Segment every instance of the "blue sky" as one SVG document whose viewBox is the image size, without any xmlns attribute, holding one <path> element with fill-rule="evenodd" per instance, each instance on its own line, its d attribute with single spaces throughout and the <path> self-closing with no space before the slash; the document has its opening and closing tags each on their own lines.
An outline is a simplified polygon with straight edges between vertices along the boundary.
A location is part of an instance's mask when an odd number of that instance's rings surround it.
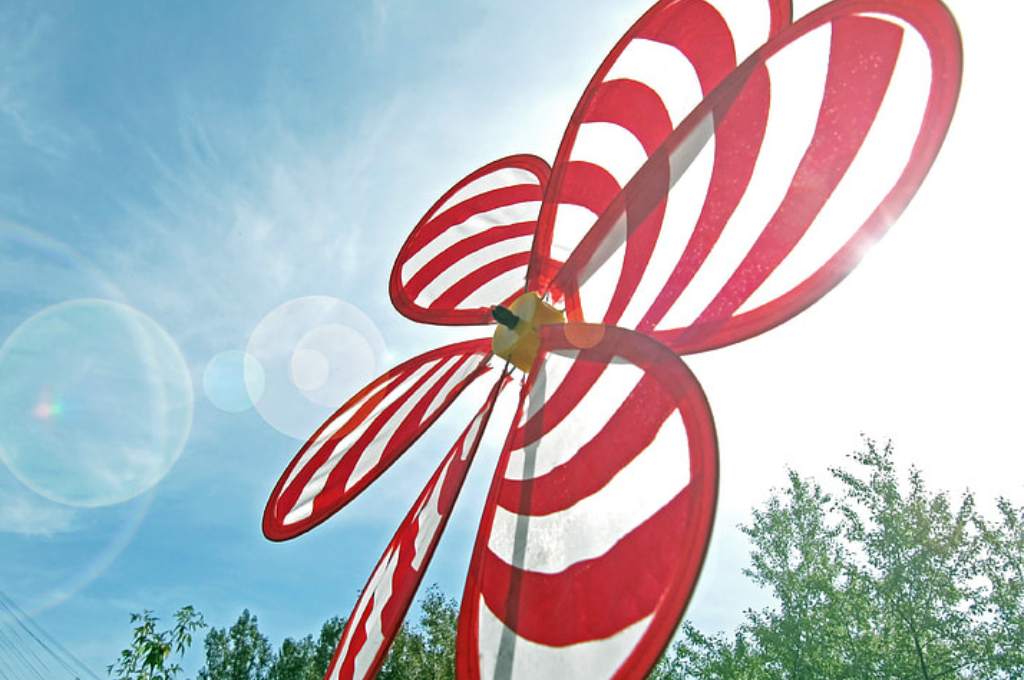
<svg viewBox="0 0 1024 680">
<path fill-rule="evenodd" d="M 131 3 L 18 3 L 0 6 L 0 341 L 31 338 L 37 353 L 3 381 L 45 390 L 74 372 L 75 359 L 106 338 L 102 323 L 136 323 L 139 313 L 154 322 L 145 353 L 109 345 L 105 357 L 132 377 L 97 397 L 115 406 L 87 427 L 71 401 L 48 418 L 94 451 L 117 450 L 146 423 L 155 423 L 157 462 L 117 482 L 152 487 L 131 500 L 110 504 L 110 494 L 69 506 L 60 495 L 111 487 L 71 472 L 39 471 L 36 488 L 0 464 L 0 586 L 98 673 L 113 660 L 128 638 L 128 613 L 148 608 L 164 615 L 192 603 L 215 625 L 228 625 L 248 606 L 274 641 L 313 631 L 326 617 L 346 613 L 413 496 L 468 419 L 472 406 L 457 407 L 366 495 L 316 531 L 284 545 L 263 540 L 258 523 L 268 493 L 298 444 L 254 409 L 233 413 L 215 407 L 204 387 L 204 370 L 220 352 L 244 350 L 255 328 L 282 304 L 307 296 L 333 296 L 359 308 L 349 317 L 373 350 L 373 366 L 337 361 L 338 385 L 354 387 L 378 370 L 460 335 L 401 319 L 387 300 L 387 274 L 405 236 L 431 202 L 467 171 L 509 153 L 532 152 L 551 159 L 578 94 L 606 51 L 648 3 L 575 0 L 557 3 L 413 2 L 195 3 L 178 6 Z M 1015 258 L 1023 246 L 1014 178 L 1020 175 L 1019 93 L 1005 90 L 1005 43 L 1015 22 L 965 0 L 950 3 L 962 26 L 966 55 L 965 87 L 946 147 L 913 205 L 863 266 L 820 305 L 786 326 L 733 349 L 694 358 L 691 364 L 708 392 L 722 444 L 722 500 L 712 553 L 690 614 L 700 625 L 731 626 L 745 607 L 765 601 L 741 576 L 747 548 L 735 527 L 791 466 L 818 475 L 858 444 L 859 432 L 895 439 L 902 462 L 918 464 L 940 486 L 1022 498 L 1019 384 L 1024 336 L 1012 316 L 1024 283 Z M 480 503 L 501 431 L 494 426 L 426 580 L 459 595 Z M 44 309 L 84 297 L 117 302 L 98 305 L 84 335 L 61 336 L 63 317 L 30 338 L 23 325 Z M 801 1 L 798 16 L 818 4 Z M 311 419 L 328 406 L 310 405 Z"/>
</svg>

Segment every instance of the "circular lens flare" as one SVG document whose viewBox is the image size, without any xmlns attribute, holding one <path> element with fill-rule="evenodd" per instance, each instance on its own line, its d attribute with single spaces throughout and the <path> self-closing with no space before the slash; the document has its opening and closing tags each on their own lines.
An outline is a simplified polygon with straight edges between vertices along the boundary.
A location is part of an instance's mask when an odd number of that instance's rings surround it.
<svg viewBox="0 0 1024 680">
<path fill-rule="evenodd" d="M 155 496 L 149 492 L 124 503 L 105 507 L 77 508 L 46 498 L 23 484 L 3 462 L 12 454 L 0 450 L 0 530 L 4 535 L 4 545 L 17 559 L 0 559 L 0 582 L 31 616 L 62 604 L 102 575 L 134 538 Z M 83 297 L 124 300 L 122 293 L 102 272 L 64 243 L 37 231 L 0 220 L 0 345 L 29 318 L 52 305 Z M 23 419 L 51 434 L 65 431 L 67 421 L 78 417 L 83 408 L 74 392 L 63 389 L 60 381 L 37 380 L 25 395 Z M 0 440 L 10 440 L 7 413 L 0 406 Z M 26 377 L 0 373 L 0 387 L 7 389 L 12 380 Z"/>
<path fill-rule="evenodd" d="M 99 507 L 124 502 L 151 488 L 164 477 L 180 454 L 191 428 L 193 401 L 189 371 L 176 344 L 155 321 L 126 305 L 98 299 L 82 299 L 50 306 L 26 320 L 0 345 L 0 412 L 5 414 L 5 425 L 0 431 L 0 458 L 22 484 L 48 499 L 78 507 Z"/>
<path fill-rule="evenodd" d="M 254 403 L 262 397 L 265 387 L 265 373 L 259 361 L 248 353 L 238 350 L 228 350 L 217 354 L 208 362 L 203 374 L 203 387 L 205 395 L 214 406 L 223 411 L 230 413 L 239 413 L 251 409 Z"/>
<path fill-rule="evenodd" d="M 385 349 L 383 338 L 373 321 L 357 307 L 339 299 L 326 296 L 310 296 L 292 300 L 277 307 L 264 317 L 251 334 L 246 350 L 265 371 L 265 389 L 261 397 L 249 392 L 257 411 L 275 429 L 298 440 L 304 440 L 347 399 L 377 375 Z"/>
<path fill-rule="evenodd" d="M 64 406 L 62 402 L 53 397 L 50 389 L 44 388 L 31 412 L 33 416 L 38 420 L 43 421 L 49 420 L 63 414 L 64 410 Z"/>
<path fill-rule="evenodd" d="M 326 383 L 330 372 L 328 360 L 322 353 L 314 349 L 299 348 L 293 353 L 291 361 L 291 374 L 293 383 L 300 391 L 309 392 L 318 389 Z"/>
</svg>

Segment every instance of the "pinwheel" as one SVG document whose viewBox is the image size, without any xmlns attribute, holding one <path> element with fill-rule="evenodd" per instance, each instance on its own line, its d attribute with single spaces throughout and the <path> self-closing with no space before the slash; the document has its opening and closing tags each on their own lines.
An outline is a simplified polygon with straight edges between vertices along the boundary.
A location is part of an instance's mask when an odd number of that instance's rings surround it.
<svg viewBox="0 0 1024 680">
<path fill-rule="evenodd" d="M 961 80 L 960 40 L 953 18 L 937 0 L 837 0 L 793 23 L 788 0 L 662 0 L 634 24 L 600 65 L 571 118 L 552 167 L 534 155 L 511 156 L 486 165 L 458 182 L 430 208 L 401 249 L 390 279 L 391 300 L 403 315 L 426 324 L 496 324 L 493 337 L 449 345 L 408 360 L 374 381 L 340 408 L 302 447 L 273 490 L 262 523 L 267 538 L 282 541 L 307 531 L 344 506 L 382 474 L 490 366 L 504 366 L 481 407 L 414 502 L 357 600 L 328 671 L 328 678 L 364 678 L 375 674 L 417 590 L 502 389 L 521 376 L 517 411 L 498 460 L 472 554 L 458 622 L 457 674 L 464 678 L 643 677 L 669 641 L 695 586 L 711 533 L 717 490 L 717 447 L 712 417 L 701 387 L 679 356 L 725 346 L 759 334 L 799 314 L 839 282 L 904 209 L 929 169 L 950 123 Z"/>
</svg>

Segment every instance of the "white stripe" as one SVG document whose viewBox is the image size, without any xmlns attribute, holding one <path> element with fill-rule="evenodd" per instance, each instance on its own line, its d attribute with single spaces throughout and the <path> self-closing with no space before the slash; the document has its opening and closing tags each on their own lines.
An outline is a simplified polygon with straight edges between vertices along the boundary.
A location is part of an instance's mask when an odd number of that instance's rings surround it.
<svg viewBox="0 0 1024 680">
<path fill-rule="evenodd" d="M 396 374 L 382 383 L 378 388 L 368 393 L 365 397 L 336 415 L 319 435 L 315 441 L 308 446 L 296 465 L 292 469 L 282 487 L 282 491 L 288 488 L 299 473 L 326 442 L 345 424 L 349 422 L 354 414 L 371 398 L 386 390 L 391 389 L 391 385 L 405 381 L 401 374 Z"/>
<path fill-rule="evenodd" d="M 678 495 L 689 484 L 690 474 L 686 431 L 678 412 L 673 412 L 661 427 L 651 444 L 624 467 L 601 489 L 564 510 L 541 516 L 524 517 L 497 506 L 488 542 L 491 552 L 506 563 L 527 571 L 551 574 L 558 573 L 577 563 L 603 555 L 628 533 L 641 525 Z M 517 538 L 525 524 L 528 533 L 521 563 L 513 558 Z"/>
<path fill-rule="evenodd" d="M 439 511 L 440 496 L 455 456 L 449 455 L 446 460 L 443 471 L 436 480 L 430 493 L 415 516 L 416 532 L 413 545 L 414 551 L 411 567 L 417 572 L 421 571 L 430 544 L 437 533 L 443 516 Z"/>
<path fill-rule="evenodd" d="M 503 240 L 473 251 L 450 265 L 420 291 L 415 303 L 425 308 L 463 278 L 483 266 L 506 256 L 531 251 L 534 235 L 530 235 Z"/>
<path fill-rule="evenodd" d="M 627 214 L 623 213 L 612 226 L 590 259 L 577 276 L 581 309 L 584 319 L 591 322 L 603 321 L 612 300 L 623 270 L 626 251 L 626 242 L 628 237 Z"/>
<path fill-rule="evenodd" d="M 540 644 L 518 636 L 499 619 L 480 596 L 478 625 L 480 676 L 484 678 L 496 678 L 500 670 L 502 678 L 532 680 L 564 680 L 568 678 L 585 678 L 595 680 L 612 677 L 636 646 L 650 625 L 653 615 L 647 616 L 606 638 L 557 647 Z M 514 640 L 514 646 L 499 660 L 503 640 Z"/>
<path fill-rule="evenodd" d="M 588 122 L 580 126 L 568 161 L 586 162 L 605 169 L 616 181 L 619 187 L 624 187 L 646 160 L 648 156 L 642 144 L 630 130 L 616 123 L 604 122 Z"/>
<path fill-rule="evenodd" d="M 519 223 L 536 221 L 541 205 L 540 201 L 527 201 L 507 205 L 475 214 L 463 222 L 452 226 L 427 243 L 407 260 L 402 268 L 402 281 L 407 282 L 427 263 L 450 247 L 466 238 L 482 233 L 496 227 L 501 227 Z"/>
<path fill-rule="evenodd" d="M 913 26 L 899 17 L 894 15 L 881 12 L 862 12 L 857 14 L 857 16 L 882 20 L 897 25 L 905 31 L 909 28 L 913 32 L 917 32 Z"/>
<path fill-rule="evenodd" d="M 787 193 L 797 168 L 814 134 L 826 83 L 832 26 L 826 24 L 810 32 L 775 55 L 767 63 L 771 81 L 772 98 L 765 137 L 748 187 L 719 239 L 687 288 L 658 325 L 658 330 L 689 326 L 722 289 L 741 261 L 746 256 Z"/>
<path fill-rule="evenodd" d="M 737 63 L 741 62 L 755 50 L 767 41 L 769 35 L 771 23 L 770 3 L 765 0 L 709 0 L 726 22 L 732 35 L 737 58 Z"/>
<path fill-rule="evenodd" d="M 578 349 L 548 354 L 542 364 L 534 369 L 536 376 L 526 400 L 526 408 L 523 409 L 518 426 L 521 427 L 541 409 L 550 397 L 556 392 L 575 365 L 579 353 Z"/>
<path fill-rule="evenodd" d="M 704 96 L 695 70 L 684 54 L 675 46 L 647 39 L 638 38 L 629 42 L 605 77 L 605 82 L 620 79 L 636 81 L 649 87 L 658 95 L 666 109 L 674 128 Z"/>
<path fill-rule="evenodd" d="M 474 180 L 457 191 L 436 210 L 431 215 L 436 216 L 450 208 L 471 198 L 494 190 L 521 185 L 539 185 L 540 181 L 532 172 L 518 168 L 504 168 L 490 173 Z"/>
<path fill-rule="evenodd" d="M 670 186 L 674 186 L 690 169 L 695 160 L 710 146 L 713 156 L 715 127 L 714 116 L 716 112 L 710 112 L 700 119 L 688 135 L 675 147 L 671 151 L 669 157 L 669 177 Z"/>
<path fill-rule="evenodd" d="M 355 608 L 349 620 L 352 625 L 342 643 L 341 648 L 334 664 L 329 671 L 327 677 L 335 680 L 339 679 L 342 664 L 347 657 L 352 638 L 357 628 L 357 622 L 361 619 L 371 597 L 377 595 L 378 585 L 385 584 L 386 597 L 374 597 L 374 608 L 367 620 L 367 638 L 360 652 L 368 646 L 373 644 L 374 634 L 368 625 L 377 620 L 379 629 L 380 613 L 392 589 L 391 583 L 398 564 L 398 552 L 390 548 L 384 555 L 359 599 Z M 358 654 L 355 678 L 360 678 L 360 669 L 365 672 L 365 664 L 358 664 Z M 379 648 L 380 641 L 376 642 Z"/>
<path fill-rule="evenodd" d="M 382 615 L 385 606 L 392 596 L 394 574 L 397 568 L 399 555 L 396 550 L 386 560 L 381 578 L 373 587 L 373 609 L 367 618 L 364 628 L 366 639 L 356 655 L 353 665 L 353 680 L 362 680 L 367 677 L 371 663 L 383 644 L 385 637 L 383 629 Z"/>
<path fill-rule="evenodd" d="M 621 256 L 621 252 L 628 237 L 628 222 L 627 215 L 622 213 L 608 231 L 588 261 L 581 267 L 577 276 L 578 282 L 585 283 L 609 260 L 617 254 Z"/>
<path fill-rule="evenodd" d="M 563 419 L 536 442 L 510 452 L 505 479 L 520 480 L 541 477 L 575 457 L 581 447 L 592 440 L 607 424 L 610 419 L 622 406 L 624 398 L 629 395 L 644 376 L 644 372 L 634 365 L 626 363 L 616 363 L 608 365 L 593 386 Z"/>
<path fill-rule="evenodd" d="M 394 434 L 412 410 L 424 399 L 426 395 L 460 357 L 453 357 L 444 362 L 433 375 L 428 377 L 410 399 L 403 403 L 378 434 L 362 452 L 349 478 L 345 484 L 346 492 L 367 474 L 377 468 L 384 450 Z"/>
<path fill-rule="evenodd" d="M 484 413 L 479 413 L 474 419 L 464 439 L 463 445 L 460 451 L 460 460 L 465 461 L 468 457 L 473 448 L 475 442 L 477 438 L 484 419 Z"/>
<path fill-rule="evenodd" d="M 905 31 L 903 43 L 890 84 L 878 113 L 861 148 L 843 178 L 795 248 L 740 309 L 739 314 L 751 310 L 783 295 L 815 272 L 849 240 L 894 186 L 909 160 L 923 120 L 931 85 L 931 66 L 929 48 L 916 30 Z"/>
<path fill-rule="evenodd" d="M 454 309 L 473 309 L 481 307 L 489 307 L 499 304 L 515 293 L 524 290 L 528 265 L 523 265 L 507 271 L 485 283 L 456 305 Z"/>
<path fill-rule="evenodd" d="M 669 192 L 662 224 L 654 250 L 644 271 L 640 282 L 617 325 L 627 328 L 636 328 L 659 294 L 665 287 L 684 253 L 704 207 L 714 167 L 715 145 L 712 139 L 702 146 L 690 165 L 688 170 L 682 173 Z M 708 127 L 713 128 L 713 121 L 708 117 L 695 133 L 696 137 L 703 139 Z"/>
<path fill-rule="evenodd" d="M 418 368 L 405 382 L 411 387 L 404 391 L 394 390 L 375 407 L 371 414 L 347 435 L 337 442 L 328 458 L 314 473 L 305 485 L 292 509 L 285 517 L 283 523 L 290 524 L 311 516 L 315 497 L 322 491 L 331 473 L 338 464 L 381 413 L 408 392 L 420 377 L 438 365 L 438 360 L 434 360 Z M 376 437 L 390 436 L 385 426 Z M 444 366 L 438 366 L 438 371 L 430 378 L 436 380 Z"/>
<path fill-rule="evenodd" d="M 454 389 L 474 371 L 479 367 L 483 358 L 487 355 L 479 354 L 474 354 L 467 357 L 466 361 L 459 367 L 440 390 L 425 411 L 423 418 L 425 422 L 428 419 L 438 410 Z"/>
<path fill-rule="evenodd" d="M 571 253 L 582 240 L 597 219 L 597 215 L 587 207 L 568 203 L 560 203 L 557 207 L 553 226 L 552 235 L 551 257 L 559 262 L 565 262 Z"/>
<path fill-rule="evenodd" d="M 451 472 L 456 452 L 452 452 L 448 457 L 443 471 L 438 477 L 433 489 L 416 515 L 416 520 L 417 531 L 414 542 L 414 554 L 411 565 L 414 570 L 420 572 L 426 557 L 428 548 L 436 535 L 444 515 L 440 506 L 440 496 Z M 463 438 L 459 453 L 459 460 L 465 461 L 474 445 L 483 419 L 483 413 L 479 413 L 474 419 Z"/>
</svg>

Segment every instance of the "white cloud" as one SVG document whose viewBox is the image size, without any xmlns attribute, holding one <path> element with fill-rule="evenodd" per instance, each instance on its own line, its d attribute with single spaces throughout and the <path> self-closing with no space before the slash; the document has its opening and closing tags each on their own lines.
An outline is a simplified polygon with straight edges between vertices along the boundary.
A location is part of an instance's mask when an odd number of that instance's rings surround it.
<svg viewBox="0 0 1024 680">
<path fill-rule="evenodd" d="M 124 243 L 100 254 L 116 279 L 132 281 L 130 296 L 139 306 L 151 305 L 162 319 L 178 319 L 179 337 L 219 350 L 240 345 L 261 316 L 286 299 L 305 294 L 333 294 L 362 287 L 373 242 L 366 244 L 368 224 L 380 209 L 366 166 L 389 119 L 387 110 L 350 136 L 357 141 L 346 145 L 303 139 L 276 121 L 262 131 L 235 116 L 201 110 L 183 97 L 179 135 L 184 162 L 172 164 L 156 152 L 149 153 L 158 174 L 153 189 L 155 200 L 134 196 L 122 199 Z M 386 276 L 374 271 L 374 285 L 386 291 Z M 263 111 L 262 119 L 275 119 L 274 111 Z"/>
<path fill-rule="evenodd" d="M 63 122 L 60 126 L 47 115 L 46 108 L 40 100 L 47 87 L 52 83 L 54 35 L 52 22 L 45 14 L 33 12 L 18 12 L 12 6 L 0 12 L 0 141 L 12 134 L 21 144 L 50 158 L 64 158 L 75 137 Z"/>
<path fill-rule="evenodd" d="M 7 487 L 0 496 L 0 533 L 11 533 L 29 536 L 38 536 L 47 537 L 72 531 L 76 528 L 76 510 L 51 502 L 24 490 L 12 488 L 12 485 L 3 485 Z"/>
</svg>

